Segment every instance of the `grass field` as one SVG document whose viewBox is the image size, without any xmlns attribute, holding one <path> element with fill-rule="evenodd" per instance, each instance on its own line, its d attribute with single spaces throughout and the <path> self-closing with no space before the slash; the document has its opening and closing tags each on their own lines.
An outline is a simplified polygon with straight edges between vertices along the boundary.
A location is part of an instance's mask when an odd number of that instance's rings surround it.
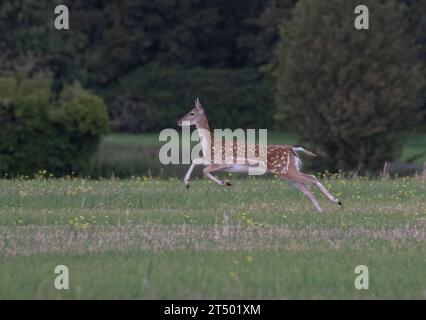
<svg viewBox="0 0 426 320">
<path fill-rule="evenodd" d="M 143 178 L 124 180 L 40 179 L 32 180 L 0 180 L 0 298 L 65 299 L 111 298 L 148 299 L 236 298 L 309 299 L 426 298 L 426 185 L 424 180 L 404 178 L 386 181 L 359 179 L 323 178 L 325 185 L 341 199 L 344 205 L 343 210 L 315 192 L 325 212 L 319 215 L 298 191 L 276 178 L 239 180 L 231 178 L 234 187 L 220 187 L 205 180 L 195 180 L 187 192 L 180 180 L 162 180 Z M 67 265 L 70 273 L 70 290 L 55 290 L 56 265 Z M 369 269 L 369 290 L 354 289 L 356 265 L 366 265 Z"/>
</svg>

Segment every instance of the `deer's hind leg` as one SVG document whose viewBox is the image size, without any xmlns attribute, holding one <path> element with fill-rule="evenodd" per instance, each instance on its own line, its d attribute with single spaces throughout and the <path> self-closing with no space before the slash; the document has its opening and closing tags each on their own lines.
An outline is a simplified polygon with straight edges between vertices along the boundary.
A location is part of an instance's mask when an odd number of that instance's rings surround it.
<svg viewBox="0 0 426 320">
<path fill-rule="evenodd" d="M 295 153 L 288 158 L 288 166 L 281 175 L 284 179 L 289 180 L 295 182 L 301 182 L 306 188 L 306 184 L 310 184 L 314 185 L 332 202 L 338 204 L 342 207 L 342 203 L 324 187 L 322 183 L 313 175 L 303 174 L 305 173 L 300 172 L 300 161 Z"/>
<path fill-rule="evenodd" d="M 295 187 L 301 191 L 304 195 L 308 197 L 318 212 L 322 212 L 322 210 L 314 196 L 304 184 L 304 183 L 295 181 L 297 182 L 294 182 Z"/>
<path fill-rule="evenodd" d="M 211 174 L 213 172 L 222 170 L 226 169 L 230 167 L 230 165 L 216 165 L 212 164 L 214 165 L 209 165 L 203 169 L 203 174 L 211 180 L 218 184 L 222 186 L 232 186 L 232 185 L 229 181 L 225 180 L 221 180 L 215 177 Z"/>
<path fill-rule="evenodd" d="M 332 202 L 338 204 L 342 207 L 342 204 L 339 199 L 338 199 L 329 192 L 323 185 L 315 176 L 297 172 L 289 174 L 290 178 L 290 180 L 297 181 L 314 185 Z"/>
</svg>

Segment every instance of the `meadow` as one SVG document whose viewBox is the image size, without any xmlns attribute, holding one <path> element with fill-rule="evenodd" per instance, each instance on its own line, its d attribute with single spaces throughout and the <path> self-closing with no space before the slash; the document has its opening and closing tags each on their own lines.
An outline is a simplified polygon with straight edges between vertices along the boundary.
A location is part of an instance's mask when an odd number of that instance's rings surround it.
<svg viewBox="0 0 426 320">
<path fill-rule="evenodd" d="M 53 179 L 41 175 L 35 179 L 0 180 L 0 299 L 101 299 L 309 299 L 385 299 L 426 299 L 426 186 L 424 177 L 401 178 L 389 180 L 371 180 L 359 177 L 348 179 L 335 176 L 320 177 L 326 186 L 343 201 L 343 209 L 331 203 L 317 192 L 313 191 L 325 211 L 321 214 L 317 213 L 306 198 L 287 183 L 276 178 L 239 180 L 231 176 L 234 187 L 220 187 L 206 180 L 194 180 L 189 191 L 185 189 L 181 180 L 143 177 L 128 179 L 105 179 L 95 180 L 76 178 Z M 56 265 L 67 265 L 70 273 L 70 290 L 57 290 L 54 286 Z M 354 268 L 365 264 L 369 270 L 369 290 L 356 290 Z"/>
</svg>

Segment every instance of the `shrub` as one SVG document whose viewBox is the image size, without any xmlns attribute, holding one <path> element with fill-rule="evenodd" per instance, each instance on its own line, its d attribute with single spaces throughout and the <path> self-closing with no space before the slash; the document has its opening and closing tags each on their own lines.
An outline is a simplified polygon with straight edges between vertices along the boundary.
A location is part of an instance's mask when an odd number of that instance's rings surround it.
<svg viewBox="0 0 426 320">
<path fill-rule="evenodd" d="M 278 108 L 276 114 L 276 120 L 285 128 L 292 127 L 298 134 L 301 140 L 313 146 L 331 170 L 348 170 L 361 168 L 371 170 L 379 169 L 385 161 L 393 160 L 399 155 L 405 134 L 413 128 L 421 118 L 419 97 L 425 83 L 421 65 L 415 63 L 416 50 L 405 31 L 404 6 L 396 1 L 365 1 L 370 10 L 370 30 L 359 31 L 354 28 L 354 9 L 358 2 L 353 0 L 347 1 L 334 0 L 326 1 L 305 0 L 298 3 L 294 13 L 294 19 L 283 27 L 281 43 L 278 50 L 277 89 Z"/>
<path fill-rule="evenodd" d="M 86 167 L 98 144 L 101 135 L 108 131 L 108 120 L 106 107 L 100 98 L 84 90 L 78 85 L 65 87 L 57 100 L 53 98 L 50 90 L 51 86 L 51 80 L 42 78 L 26 79 L 19 78 L 0 78 L 0 174 L 9 176 L 24 175 L 32 175 L 42 170 L 46 170 L 54 174 L 59 175 L 75 172 L 81 172 Z"/>
<path fill-rule="evenodd" d="M 189 111 L 195 98 L 199 97 L 205 106 L 213 127 L 224 128 L 271 128 L 274 100 L 270 82 L 264 78 L 254 69 L 242 69 L 238 70 L 222 69 L 185 69 L 178 67 L 150 64 L 136 70 L 130 75 L 123 78 L 116 87 L 105 93 L 106 100 L 110 106 L 110 112 L 113 128 L 122 131 L 154 131 L 176 126 L 176 121 Z"/>
</svg>

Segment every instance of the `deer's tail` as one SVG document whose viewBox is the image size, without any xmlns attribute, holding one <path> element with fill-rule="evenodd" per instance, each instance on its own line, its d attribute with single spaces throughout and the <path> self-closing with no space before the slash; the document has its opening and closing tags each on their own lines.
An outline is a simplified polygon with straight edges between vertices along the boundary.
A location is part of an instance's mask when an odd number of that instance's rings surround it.
<svg viewBox="0 0 426 320">
<path fill-rule="evenodd" d="M 316 154 L 308 150 L 302 146 L 300 145 L 294 145 L 296 146 L 292 146 L 292 148 L 295 153 L 300 152 L 302 152 L 312 157 L 315 157 L 316 155 Z"/>
</svg>

